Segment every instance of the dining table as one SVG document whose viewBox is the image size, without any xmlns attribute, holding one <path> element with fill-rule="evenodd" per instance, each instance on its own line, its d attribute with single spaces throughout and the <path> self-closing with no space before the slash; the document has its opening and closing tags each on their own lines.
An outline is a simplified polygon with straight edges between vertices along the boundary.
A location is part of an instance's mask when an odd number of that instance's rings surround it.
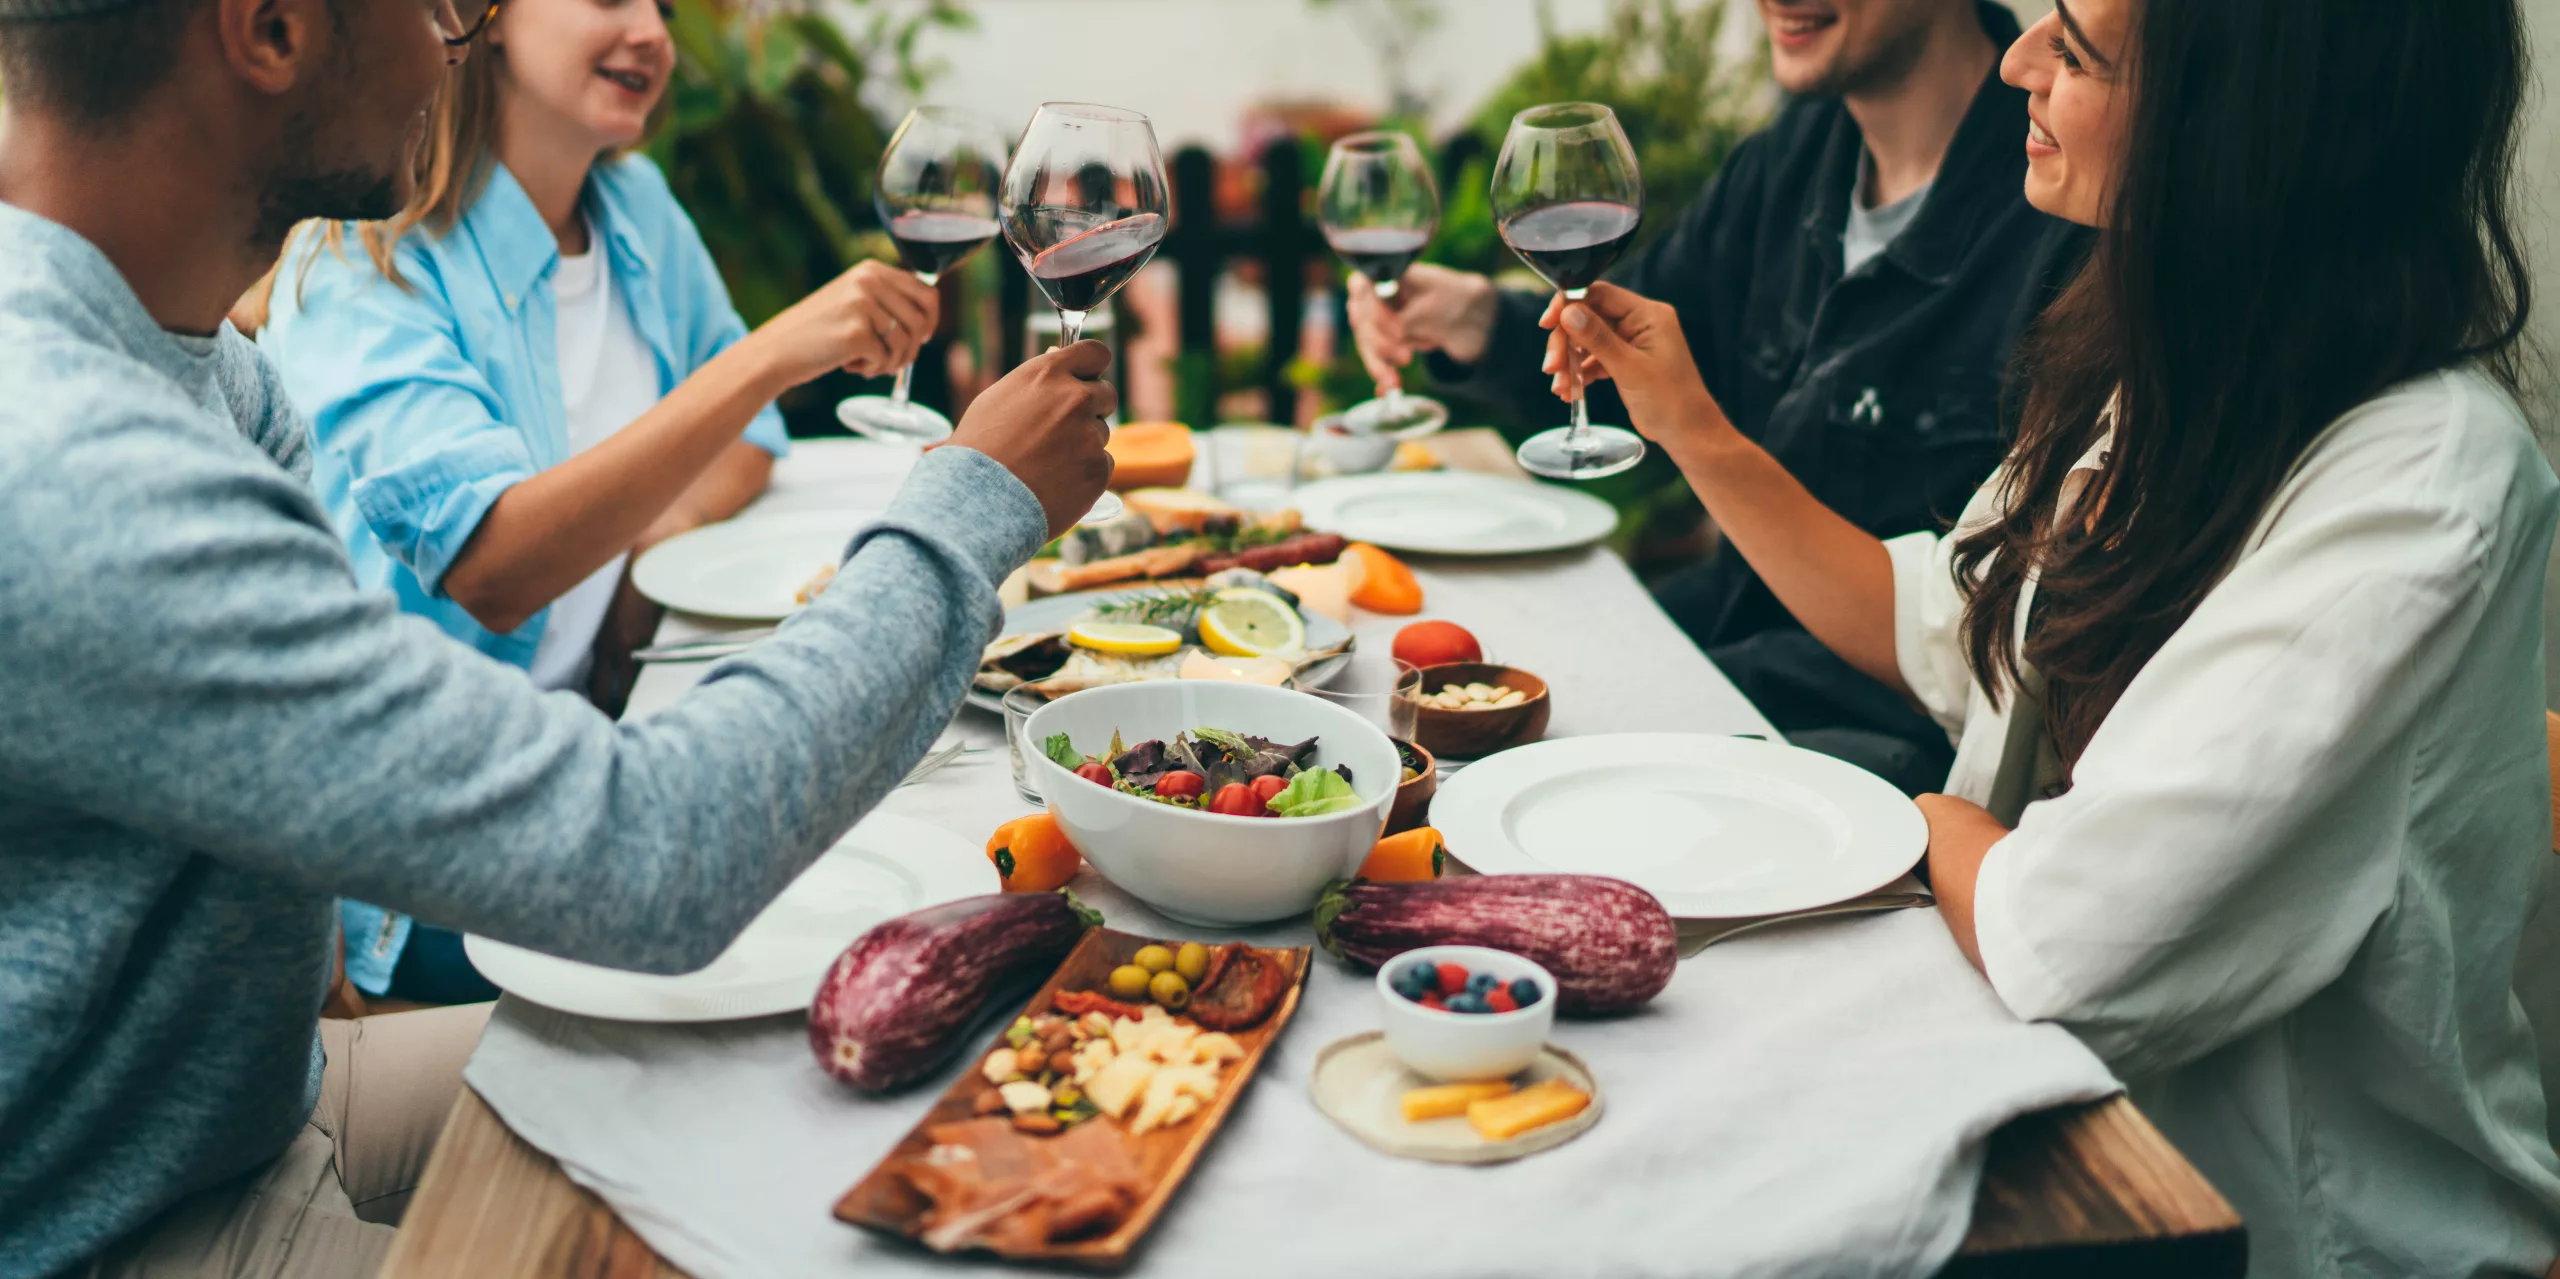
<svg viewBox="0 0 2560 1279">
<path fill-rule="evenodd" d="M 2245 1229 L 2233 1209 L 2121 1092 L 2016 1116 L 1985 1137 L 1969 1223 L 1944 1275 L 2242 1275 L 2246 1268 Z M 1603 544 L 1527 557 L 1417 557 L 1434 615 L 1462 618 L 1502 660 L 1541 672 L 1553 692 L 1552 738 L 1630 731 L 1782 736 L 1657 607 L 1627 563 Z M 385 1279 L 643 1279 L 685 1275 L 549 1154 L 511 1129 L 478 1091 L 466 1086 L 456 1101 L 382 1273 Z M 964 708 L 944 735 L 951 762 L 890 794 L 879 810 L 938 825 L 976 844 L 998 823 L 1032 810 L 1011 786 L 1001 716 Z M 861 440 L 797 440 L 749 515 L 878 511 L 886 506 L 916 454 Z M 1503 440 L 1487 429 L 1437 435 L 1430 443 L 1444 466 L 1527 481 Z M 624 714 L 636 718 L 670 705 L 712 668 L 699 660 L 644 666 Z M 657 638 L 667 644 L 738 626 L 737 620 L 669 613 Z M 1352 628 L 1362 646 L 1383 649 L 1402 619 L 1362 616 Z M 578 1020 L 506 995 L 497 1020 Z M 1109 896 L 1088 866 L 1074 888 Z M 1018 602 L 1020 576 L 1005 589 Z"/>
</svg>

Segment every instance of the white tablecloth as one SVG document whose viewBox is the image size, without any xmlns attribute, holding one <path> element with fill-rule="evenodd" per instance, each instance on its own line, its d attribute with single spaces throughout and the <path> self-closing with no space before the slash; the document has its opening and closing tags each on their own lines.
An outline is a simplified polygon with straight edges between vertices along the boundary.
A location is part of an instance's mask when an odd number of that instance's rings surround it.
<svg viewBox="0 0 2560 1279">
<path fill-rule="evenodd" d="M 1932 912 L 1915 911 L 1776 929 L 1706 950 L 1641 1016 L 1560 1024 L 1554 1040 L 1591 1064 L 1607 1097 L 1604 1120 L 1575 1143 L 1523 1162 L 1484 1169 L 1425 1165 L 1381 1157 L 1337 1130 L 1307 1099 L 1307 1070 L 1323 1045 L 1377 1026 L 1370 981 L 1319 955 L 1298 1017 L 1138 1259 L 1140 1273 L 1195 1276 L 1369 1276 L 1916 1275 L 1934 1272 L 1962 1239 L 1979 1173 L 1982 1136 L 2014 1116 L 2115 1090 L 2103 1066 L 2062 1030 L 2016 1023 L 1965 963 Z M 797 1017 L 704 1027 L 605 1023 L 554 1013 L 508 998 L 465 1075 L 508 1125 L 613 1206 L 655 1249 L 700 1278 L 970 1272 L 991 1266 L 919 1254 L 833 1222 L 828 1208 L 912 1125 L 948 1078 L 893 1100 L 864 1098 L 818 1071 Z M 1523 561 L 1419 564 L 1432 615 L 1462 620 L 1504 659 L 1546 675 L 1557 701 L 1551 735 L 1653 730 L 1775 733 L 1656 608 L 1617 558 L 1596 550 Z M 968 710 L 952 732 L 992 747 L 890 797 L 883 809 L 938 823 L 973 841 L 1028 807 L 1012 794 L 997 717 Z M 904 468 L 896 454 L 871 445 L 803 443 L 779 473 L 770 507 L 879 506 Z M 1088 872 L 1074 887 L 1117 927 L 1175 937 L 1205 934 L 1162 921 Z M 688 664 L 650 667 L 633 696 L 633 715 L 667 704 L 707 668 Z M 1404 619 L 1363 619 L 1361 643 L 1381 651 Z M 1268 944 L 1307 944 L 1308 927 L 1297 922 L 1248 934 Z M 675 617 L 669 639 L 700 628 Z"/>
</svg>

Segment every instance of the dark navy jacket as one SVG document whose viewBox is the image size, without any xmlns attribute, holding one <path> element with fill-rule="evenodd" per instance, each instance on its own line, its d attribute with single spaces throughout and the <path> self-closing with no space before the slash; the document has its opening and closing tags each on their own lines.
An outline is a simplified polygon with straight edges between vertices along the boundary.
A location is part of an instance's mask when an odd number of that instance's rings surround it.
<svg viewBox="0 0 2560 1279">
<path fill-rule="evenodd" d="M 1825 504 L 1879 538 L 1948 524 L 2006 451 L 2001 383 L 2015 337 L 2077 260 L 2083 237 L 2024 201 L 2026 94 L 2000 83 L 1995 70 L 1975 96 L 1918 214 L 1881 254 L 1844 277 L 1842 235 L 1865 148 L 1860 130 L 1839 99 L 1793 99 L 1768 128 L 1743 143 L 1678 221 L 1610 275 L 1618 284 L 1675 306 L 1707 387 L 1739 429 L 1765 446 Z M 1933 756 L 1948 752 L 1941 731 L 1812 641 L 1739 555 L 1725 551 L 1664 587 L 1664 605 L 1784 731 L 1850 726 L 1909 741 Z M 1545 335 L 1535 326 L 1545 296 L 1504 294 L 1488 356 L 1470 369 L 1434 355 L 1433 376 L 1462 394 L 1506 402 L 1537 418 L 1562 416 L 1540 369 Z M 2004 7 L 1981 4 L 1978 14 L 1994 45 L 2005 49 L 2021 29 Z M 1594 422 L 1627 421 L 1614 389 L 1604 381 L 1590 392 Z"/>
</svg>

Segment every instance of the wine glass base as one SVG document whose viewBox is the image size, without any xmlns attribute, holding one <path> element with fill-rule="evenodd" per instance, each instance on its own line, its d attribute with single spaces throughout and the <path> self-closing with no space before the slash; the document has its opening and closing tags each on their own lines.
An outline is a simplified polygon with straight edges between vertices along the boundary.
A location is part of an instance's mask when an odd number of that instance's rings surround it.
<svg viewBox="0 0 2560 1279">
<path fill-rule="evenodd" d="M 1392 399 L 1382 397 L 1351 406 L 1339 415 L 1344 425 L 1354 433 L 1379 435 L 1400 441 L 1418 439 L 1443 429 L 1450 419 L 1450 412 L 1444 404 L 1426 397 L 1407 395 Z"/>
<path fill-rule="evenodd" d="M 1106 490 L 1083 517 L 1079 520 L 1079 524 L 1098 524 L 1108 522 L 1119 517 L 1124 513 L 1125 505 L 1119 495 Z"/>
<path fill-rule="evenodd" d="M 1577 440 L 1572 427 L 1558 427 L 1533 436 L 1518 448 L 1517 457 L 1523 467 L 1534 474 L 1554 479 L 1591 480 L 1621 473 L 1637 465 L 1647 453 L 1642 437 L 1622 428 L 1597 426 L 1585 428 Z"/>
<path fill-rule="evenodd" d="M 867 395 L 845 399 L 837 405 L 837 418 L 848 430 L 872 439 L 892 443 L 931 444 L 947 438 L 954 430 L 952 422 L 940 412 L 911 401 L 902 403 L 888 396 Z"/>
</svg>

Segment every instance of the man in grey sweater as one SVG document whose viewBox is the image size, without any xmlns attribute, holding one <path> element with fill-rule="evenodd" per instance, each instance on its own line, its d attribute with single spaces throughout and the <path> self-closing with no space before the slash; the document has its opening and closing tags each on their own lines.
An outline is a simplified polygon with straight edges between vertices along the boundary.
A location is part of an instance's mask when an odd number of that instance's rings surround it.
<svg viewBox="0 0 2560 1279">
<path fill-rule="evenodd" d="M 977 400 L 948 446 L 930 453 L 818 603 L 665 712 L 623 725 L 471 651 L 357 586 L 305 481 L 305 428 L 256 350 L 222 321 L 299 218 L 383 217 L 400 207 L 422 111 L 471 23 L 444 0 L 0 0 L 0 468 L 0 1275 L 315 1273 L 309 1242 L 328 1233 L 291 1194 L 347 1196 L 334 1184 L 283 1186 L 280 1157 L 343 1116 L 314 1026 L 330 967 L 331 899 L 346 894 L 560 956 L 668 974 L 704 965 L 814 857 L 889 790 L 945 724 L 1000 616 L 995 583 L 1089 505 L 1107 480 L 1105 352 L 1089 343 L 1033 361 Z M 204 1228 L 178 1271 L 116 1262 L 179 1218 Z M 220 1217 L 263 1212 L 257 1240 Z"/>
</svg>

